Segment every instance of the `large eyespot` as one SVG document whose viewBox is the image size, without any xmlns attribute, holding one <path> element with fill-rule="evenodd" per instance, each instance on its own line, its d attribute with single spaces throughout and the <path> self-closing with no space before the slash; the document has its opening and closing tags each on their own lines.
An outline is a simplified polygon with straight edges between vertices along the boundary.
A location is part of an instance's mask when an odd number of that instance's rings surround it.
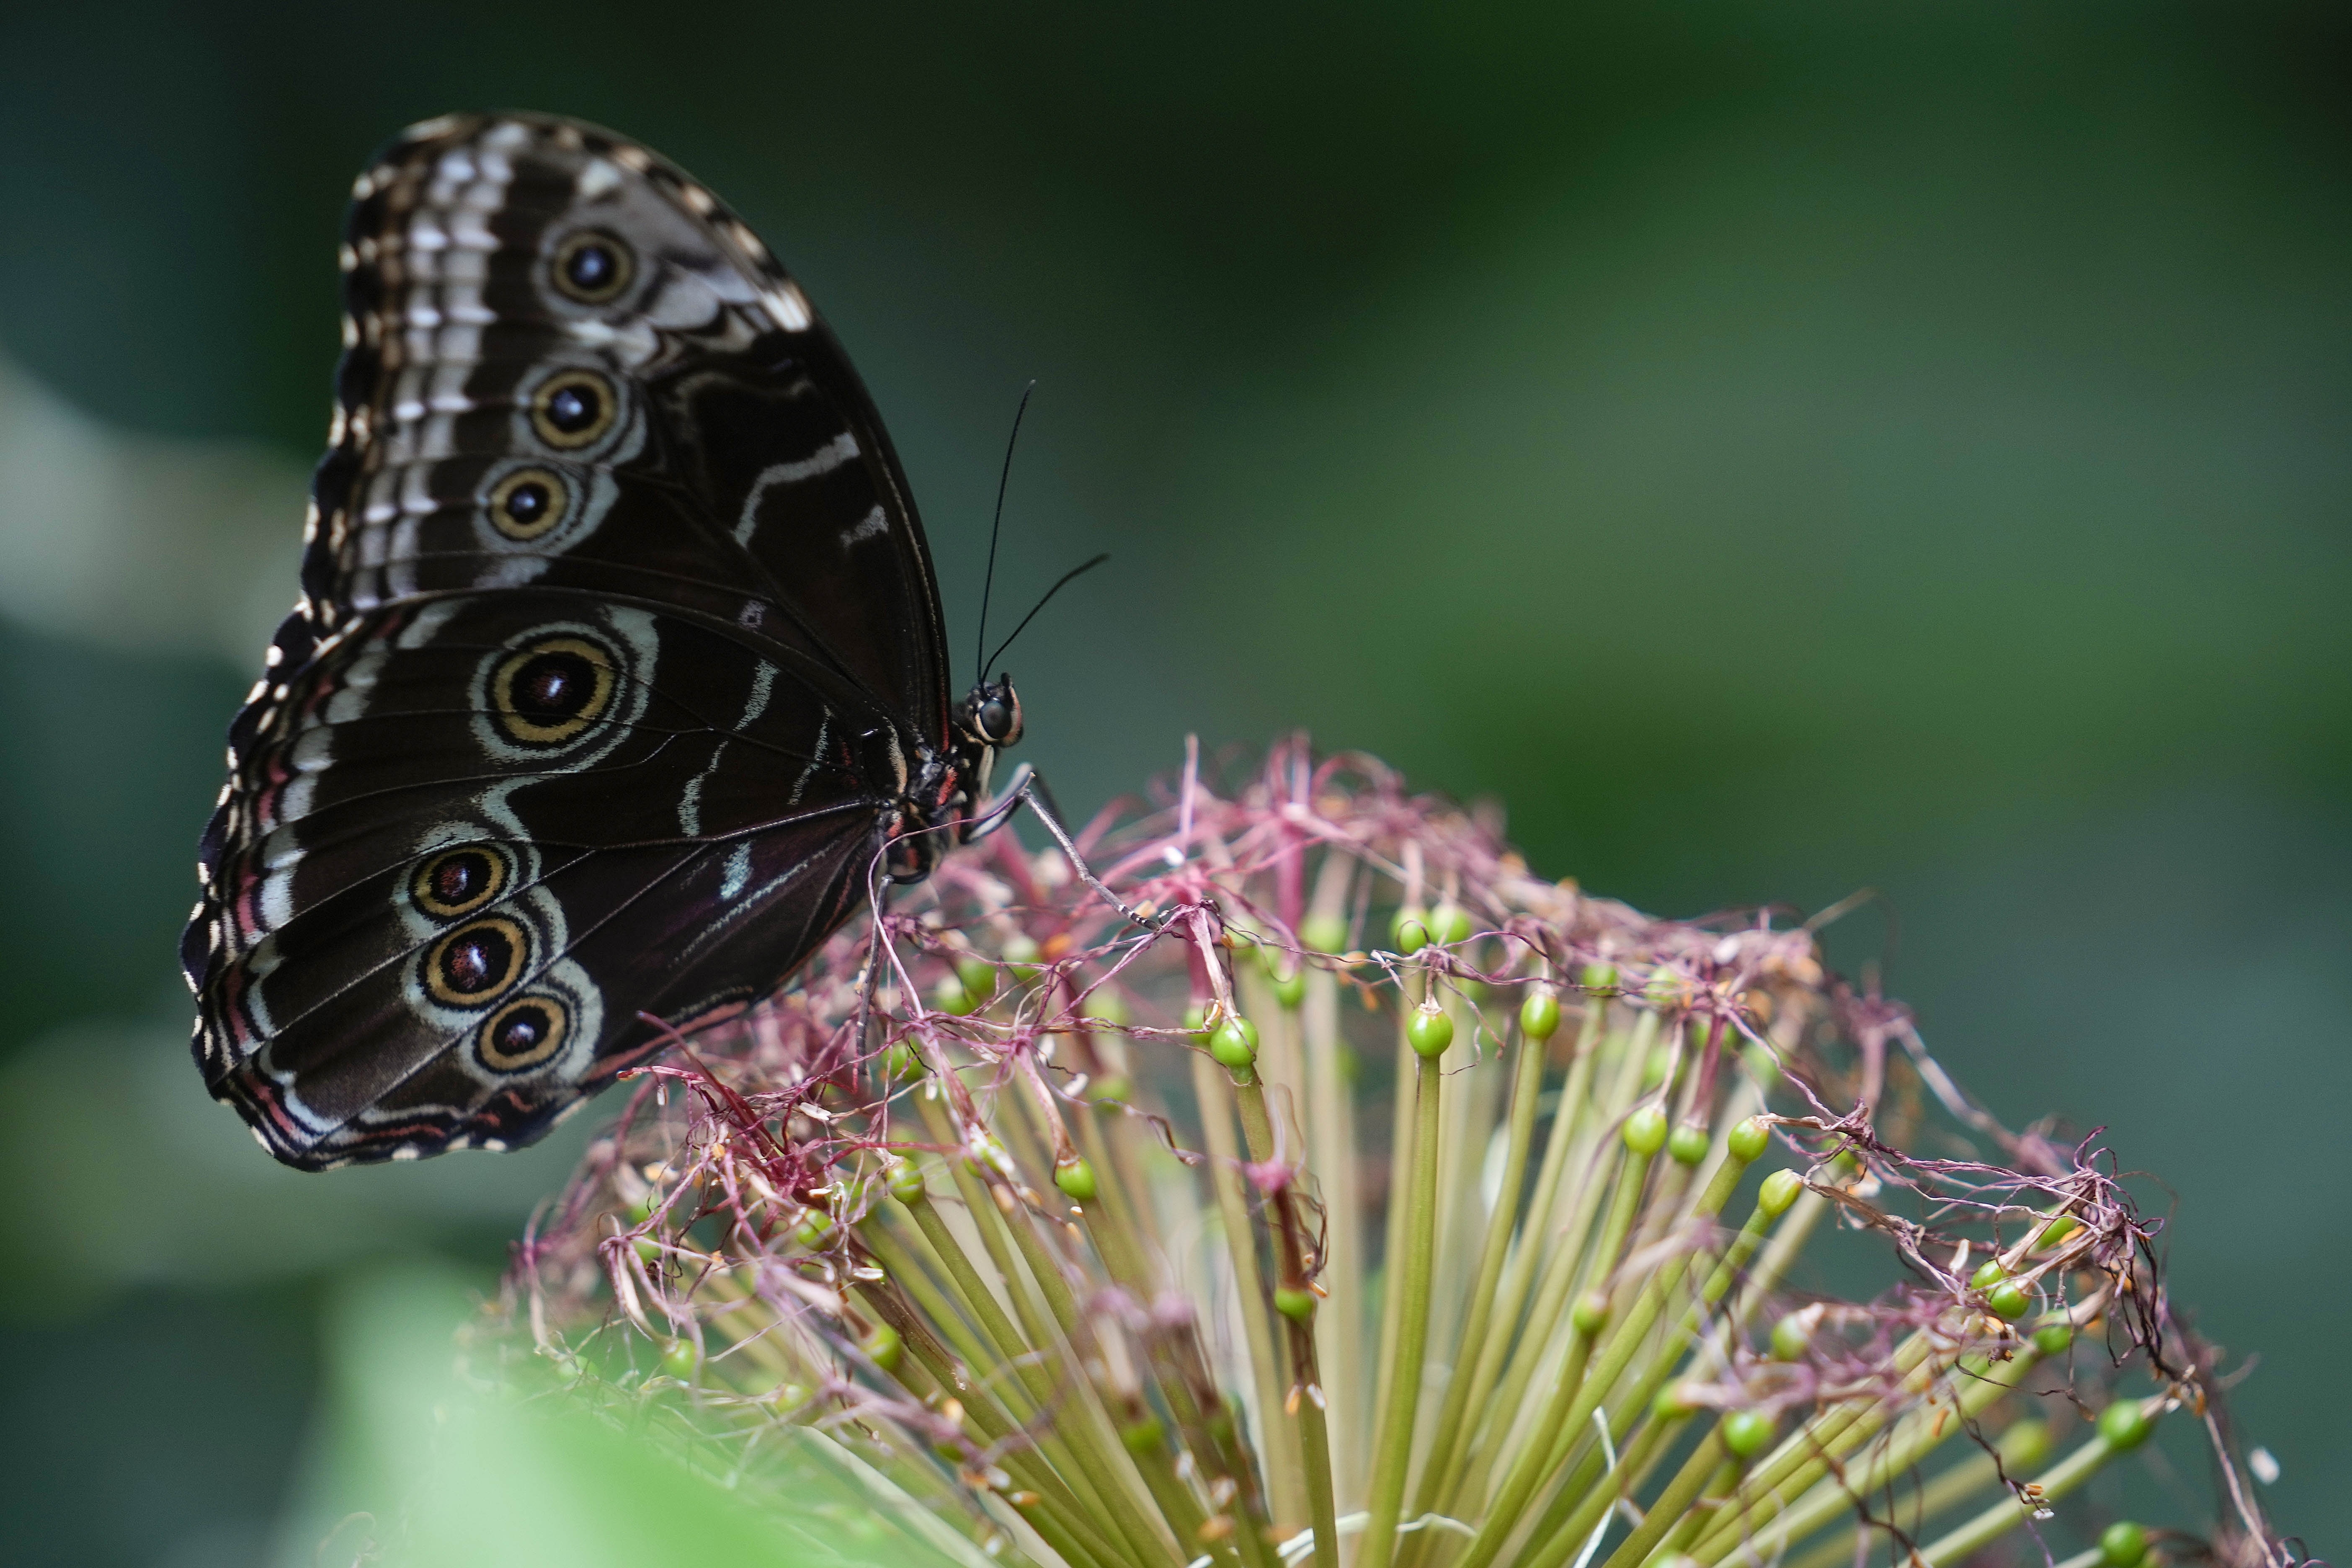
<svg viewBox="0 0 2352 1568">
<path fill-rule="evenodd" d="M 598 304 L 608 302 L 621 295 L 634 279 L 635 261 L 630 248 L 615 237 L 599 230 L 584 229 L 567 236 L 554 255 L 550 274 L 558 291 L 581 303 Z"/>
<path fill-rule="evenodd" d="M 560 745 L 575 739 L 610 710 L 617 679 L 613 658 L 603 647 L 577 637 L 541 638 L 509 654 L 499 663 L 490 681 L 490 694 L 499 726 L 509 738 L 526 744 Z"/>
<path fill-rule="evenodd" d="M 429 915 L 444 919 L 462 917 L 495 900 L 505 889 L 509 875 L 509 863 L 503 852 L 483 845 L 467 845 L 437 852 L 419 865 L 411 878 L 410 889 L 415 904 Z"/>
<path fill-rule="evenodd" d="M 569 1031 L 570 1013 L 566 1005 L 553 997 L 533 993 L 507 1003 L 484 1022 L 476 1037 L 476 1056 L 484 1067 L 499 1073 L 521 1072 L 542 1066 L 560 1053 Z"/>
<path fill-rule="evenodd" d="M 465 925 L 443 937 L 427 951 L 423 976 L 428 990 L 436 1000 L 454 1006 L 477 1005 L 495 998 L 520 980 L 530 956 L 530 938 L 518 921 L 502 916 L 492 916 Z"/>
<path fill-rule="evenodd" d="M 571 494 L 569 484 L 561 475 L 546 468 L 532 467 L 516 469 L 499 479 L 488 499 L 487 509 L 491 525 L 499 534 L 520 542 L 541 538 L 557 526 L 570 510 Z"/>
<path fill-rule="evenodd" d="M 532 427 L 541 439 L 552 447 L 567 450 L 587 447 L 607 435 L 616 419 L 619 406 L 616 393 L 607 378 L 593 371 L 576 369 L 558 373 L 541 384 L 530 405 Z"/>
</svg>

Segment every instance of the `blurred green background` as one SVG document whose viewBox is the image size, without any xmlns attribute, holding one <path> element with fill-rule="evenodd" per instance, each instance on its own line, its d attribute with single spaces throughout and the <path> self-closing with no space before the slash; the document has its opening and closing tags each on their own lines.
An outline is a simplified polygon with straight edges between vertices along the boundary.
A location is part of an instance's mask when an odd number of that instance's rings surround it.
<svg viewBox="0 0 2352 1568">
<path fill-rule="evenodd" d="M 904 454 L 967 647 L 1000 447 L 1023 381 L 1040 379 L 1015 474 L 999 596 L 1011 608 L 1095 549 L 1116 559 L 1039 620 L 1014 655 L 1038 761 L 1080 813 L 1179 760 L 1182 735 L 1252 744 L 1289 725 L 1381 753 L 1428 785 L 1502 798 L 1537 865 L 1664 913 L 1884 890 L 1832 943 L 1919 1007 L 1929 1043 L 2005 1119 L 2106 1127 L 2122 1161 L 2171 1184 L 2174 1289 L 2232 1352 L 2261 1352 L 2236 1408 L 2284 1468 L 2264 1500 L 2324 1554 L 2352 1525 L 2352 1377 L 2334 1354 L 2351 1291 L 2352 964 L 2352 19 L 2340 5 L 1714 4 L 1583 15 L 1561 8 L 643 5 L 321 7 L 229 3 L 0 13 L 0 784 L 18 895 L 0 905 L 6 1269 L 0 1271 L 0 1535 L 10 1561 L 184 1567 L 312 1560 L 296 1509 L 321 1465 L 327 1300 L 375 1258 L 434 1254 L 482 1279 L 579 1146 L 311 1178 L 277 1170 L 198 1089 L 172 953 L 227 717 L 292 586 L 303 471 L 320 444 L 336 336 L 333 251 L 344 191 L 371 150 L 408 121 L 457 107 L 514 105 L 587 116 L 648 142 L 710 181 L 783 253 L 856 356 Z"/>
</svg>

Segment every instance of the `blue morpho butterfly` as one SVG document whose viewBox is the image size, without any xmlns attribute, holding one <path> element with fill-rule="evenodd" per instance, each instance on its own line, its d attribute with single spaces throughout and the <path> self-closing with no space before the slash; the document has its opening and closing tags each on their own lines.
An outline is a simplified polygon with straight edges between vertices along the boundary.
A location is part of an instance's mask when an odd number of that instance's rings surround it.
<svg viewBox="0 0 2352 1568">
<path fill-rule="evenodd" d="M 972 837 L 1026 800 L 1078 859 L 1037 780 L 1025 767 L 990 802 L 991 762 L 1023 731 L 1019 700 L 1003 678 L 950 699 L 940 610 L 924 533 L 880 418 L 842 349 L 763 243 L 698 184 L 637 144 L 565 119 L 454 116 L 412 127 L 357 181 L 341 255 L 345 315 L 330 450 L 315 474 L 298 601 L 229 734 L 228 779 L 200 847 L 202 893 L 181 949 L 199 1007 L 193 1048 L 207 1084 L 281 1161 L 304 1169 L 528 1143 L 670 1036 L 730 1016 L 777 987 L 887 879 L 925 878 L 952 835 Z"/>
</svg>

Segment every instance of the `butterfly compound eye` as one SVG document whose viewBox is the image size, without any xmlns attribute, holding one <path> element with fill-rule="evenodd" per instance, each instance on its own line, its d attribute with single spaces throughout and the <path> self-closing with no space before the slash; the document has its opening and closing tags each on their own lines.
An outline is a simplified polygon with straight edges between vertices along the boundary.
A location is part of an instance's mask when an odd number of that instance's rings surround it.
<svg viewBox="0 0 2352 1568">
<path fill-rule="evenodd" d="M 634 258 L 628 247 L 614 237 L 598 230 L 584 230 L 567 237 L 556 253 L 551 272 L 557 290 L 577 301 L 593 304 L 606 303 L 625 292 L 634 276 Z"/>
<path fill-rule="evenodd" d="M 1019 703 L 1008 691 L 1002 696 L 992 695 L 981 703 L 975 715 L 976 725 L 982 738 L 994 747 L 1007 747 L 1016 742 L 1021 733 L 1022 722 Z"/>
</svg>

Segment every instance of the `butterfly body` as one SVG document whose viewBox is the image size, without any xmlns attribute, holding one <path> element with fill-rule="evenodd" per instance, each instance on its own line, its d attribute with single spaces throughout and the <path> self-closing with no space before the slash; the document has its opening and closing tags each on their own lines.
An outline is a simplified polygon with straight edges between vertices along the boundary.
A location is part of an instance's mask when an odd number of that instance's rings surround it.
<svg viewBox="0 0 2352 1568">
<path fill-rule="evenodd" d="M 950 702 L 940 606 L 923 532 L 881 422 L 844 353 L 751 230 L 680 172 L 623 139 L 558 118 L 472 115 L 413 127 L 357 183 L 342 249 L 346 316 L 330 450 L 315 475 L 298 602 L 229 737 L 229 778 L 200 851 L 201 898 L 182 948 L 199 1007 L 194 1049 L 207 1083 L 281 1160 L 306 1168 L 526 1142 L 681 1029 L 726 1016 L 775 987 L 867 899 L 875 879 L 918 880 L 981 806 L 994 751 L 1019 737 L 1019 704 L 1002 680 Z"/>
</svg>

